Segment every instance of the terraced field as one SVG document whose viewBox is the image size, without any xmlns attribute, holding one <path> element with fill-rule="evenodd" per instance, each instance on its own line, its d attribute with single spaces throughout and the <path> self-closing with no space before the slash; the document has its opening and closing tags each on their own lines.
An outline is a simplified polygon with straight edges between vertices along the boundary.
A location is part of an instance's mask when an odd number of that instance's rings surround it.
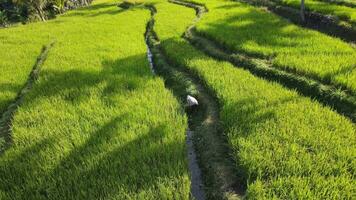
<svg viewBox="0 0 356 200">
<path fill-rule="evenodd" d="M 355 27 L 356 25 L 356 8 L 351 7 L 349 6 L 350 4 L 343 5 L 337 4 L 331 4 L 330 2 L 326 2 L 315 0 L 306 0 L 305 3 L 306 8 L 311 11 L 317 12 L 323 14 L 336 16 L 341 20 L 345 20 L 343 21 L 351 22 Z M 294 0 L 282 0 L 281 2 L 286 5 L 297 8 L 301 7 L 300 6 L 300 1 Z M 352 5 L 356 4 L 355 3 L 354 1 L 351 5 Z"/>
<path fill-rule="evenodd" d="M 281 18 L 250 6 L 242 4 L 228 2 L 208 1 L 207 6 L 210 11 L 205 16 L 197 26 L 197 32 L 213 39 L 235 52 L 266 59 L 275 67 L 291 71 L 338 85 L 344 86 L 356 92 L 356 52 L 354 48 L 348 44 L 337 39 L 319 33 L 315 31 L 304 29 L 292 24 Z"/>
<path fill-rule="evenodd" d="M 0 77 L 0 110 L 3 115 L 0 122 L 0 199 L 246 199 L 353 199 L 356 189 L 356 127 L 354 123 L 356 84 L 356 51 L 353 46 L 339 39 L 311 30 L 299 27 L 273 14 L 246 4 L 221 0 L 168 1 L 164 0 L 126 1 L 120 8 L 114 0 L 96 0 L 91 6 L 68 12 L 51 21 L 35 23 L 0 30 L 1 51 L 0 68 L 5 75 Z M 245 60 L 300 77 L 317 82 L 318 87 L 331 87 L 322 94 L 330 97 L 323 101 L 307 93 L 292 89 L 272 76 L 266 78 L 254 73 L 245 62 L 235 62 L 230 56 Z M 333 110 L 333 97 L 338 95 L 349 99 L 342 109 Z M 199 105 L 192 108 L 186 105 L 185 98 L 188 94 L 197 98 Z M 195 150 L 199 169 L 192 168 L 195 162 L 191 155 Z M 197 37 L 204 42 L 206 49 L 196 44 Z M 151 60 L 155 73 L 150 71 Z"/>
<path fill-rule="evenodd" d="M 156 31 L 169 58 L 182 66 L 186 66 L 206 81 L 207 85 L 216 93 L 221 105 L 221 118 L 230 144 L 233 149 L 237 167 L 243 171 L 243 175 L 249 184 L 247 193 L 249 197 L 257 199 L 278 197 L 283 199 L 292 197 L 299 198 L 323 198 L 341 195 L 345 198 L 351 198 L 351 192 L 354 185 L 352 172 L 349 174 L 347 165 L 352 159 L 352 151 L 348 152 L 348 147 L 355 145 L 353 137 L 355 132 L 353 125 L 347 120 L 313 102 L 294 93 L 286 90 L 275 84 L 258 79 L 243 70 L 236 69 L 228 63 L 215 61 L 196 50 L 187 42 L 180 38 L 181 32 L 187 24 L 180 23 L 176 16 L 168 14 L 174 12 L 167 9 L 160 10 L 157 5 L 158 12 L 156 26 Z M 336 173 L 327 169 L 327 163 L 334 162 L 332 154 L 336 153 L 336 149 L 343 150 L 342 155 L 349 155 L 345 161 L 338 160 L 345 170 L 346 174 Z M 173 30 L 168 27 L 174 22 L 178 22 Z M 333 147 L 326 138 L 336 141 L 333 145 L 338 145 Z M 313 188 L 314 185 L 320 185 L 322 188 Z M 182 15 L 181 20 L 188 18 Z M 331 190 L 333 194 L 325 192 Z M 327 149 L 331 151 L 326 153 Z"/>
</svg>

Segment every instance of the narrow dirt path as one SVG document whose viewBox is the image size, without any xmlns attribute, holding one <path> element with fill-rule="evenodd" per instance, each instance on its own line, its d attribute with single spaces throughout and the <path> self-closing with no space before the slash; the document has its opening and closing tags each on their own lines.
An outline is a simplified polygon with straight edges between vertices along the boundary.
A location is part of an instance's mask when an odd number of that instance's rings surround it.
<svg viewBox="0 0 356 200">
<path fill-rule="evenodd" d="M 191 175 L 191 193 L 194 198 L 198 200 L 211 199 L 241 199 L 244 194 L 244 184 L 240 184 L 240 180 L 236 175 L 236 171 L 234 162 L 230 156 L 228 145 L 223 135 L 223 131 L 219 124 L 219 107 L 217 99 L 209 89 L 204 86 L 203 82 L 189 71 L 187 67 L 181 66 L 176 66 L 175 63 L 168 61 L 161 48 L 159 40 L 156 34 L 153 30 L 154 22 L 154 14 L 158 11 L 151 5 L 146 6 L 151 10 L 152 17 L 147 26 L 147 30 L 145 36 L 152 58 L 155 73 L 164 78 L 166 87 L 172 90 L 174 94 L 181 102 L 185 102 L 185 96 L 191 95 L 197 98 L 199 102 L 199 106 L 195 108 L 184 108 L 189 119 L 189 129 L 187 132 L 187 139 L 189 166 Z"/>
<path fill-rule="evenodd" d="M 167 88 L 174 89 L 168 85 L 171 84 L 183 84 L 175 79 L 173 81 L 172 77 L 173 75 L 179 73 L 172 70 L 164 69 L 160 68 L 160 65 L 155 64 L 154 59 L 158 58 L 157 57 L 157 50 L 152 43 L 154 42 L 158 42 L 157 37 L 153 36 L 154 16 L 157 11 L 154 6 L 149 5 L 145 6 L 151 11 L 151 18 L 147 25 L 145 35 L 145 40 L 147 47 L 147 57 L 152 73 L 161 76 L 166 80 L 165 85 L 169 87 Z M 193 142 L 193 134 L 195 133 L 188 128 L 187 133 L 186 131 L 187 137 L 186 141 L 187 147 L 187 155 L 189 168 L 191 179 L 191 194 L 194 199 L 199 200 L 205 200 L 206 198 L 205 192 L 203 186 L 203 182 L 201 177 L 201 171 L 197 161 L 197 157 Z M 176 93 L 182 91 L 175 91 L 175 95 Z M 176 94 L 175 97 L 180 98 Z M 167 83 L 168 80 L 171 83 Z"/>
<path fill-rule="evenodd" d="M 38 78 L 41 68 L 47 57 L 48 53 L 53 46 L 55 42 L 51 42 L 51 43 L 43 47 L 41 52 L 37 59 L 37 60 L 24 86 L 20 91 L 14 101 L 10 104 L 6 110 L 2 115 L 0 119 L 0 154 L 4 151 L 10 146 L 12 141 L 11 136 L 11 129 L 13 117 L 16 111 L 21 104 L 25 95 L 30 91 L 33 85 Z"/>
</svg>

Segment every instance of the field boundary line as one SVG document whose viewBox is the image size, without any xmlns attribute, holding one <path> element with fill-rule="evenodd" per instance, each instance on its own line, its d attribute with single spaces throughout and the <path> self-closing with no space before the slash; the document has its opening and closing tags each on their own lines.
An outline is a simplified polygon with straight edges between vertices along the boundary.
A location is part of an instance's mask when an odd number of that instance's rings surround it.
<svg viewBox="0 0 356 200">
<path fill-rule="evenodd" d="M 53 41 L 48 44 L 43 46 L 41 52 L 37 58 L 37 59 L 30 73 L 26 82 L 23 87 L 19 92 L 13 102 L 9 104 L 9 105 L 5 111 L 2 115 L 0 119 L 0 154 L 10 147 L 12 142 L 11 132 L 12 132 L 11 128 L 14 115 L 18 108 L 22 103 L 25 96 L 25 95 L 29 93 L 39 76 L 42 67 L 47 57 L 50 50 L 54 45 L 56 41 Z"/>
<path fill-rule="evenodd" d="M 301 75 L 296 74 L 270 66 L 268 60 L 259 58 L 252 58 L 247 55 L 241 54 L 243 55 L 236 54 L 222 47 L 217 42 L 203 36 L 195 31 L 195 24 L 193 24 L 184 32 L 184 37 L 194 46 L 208 55 L 216 59 L 230 62 L 236 67 L 242 68 L 249 71 L 252 74 L 258 77 L 271 81 L 277 82 L 287 88 L 295 90 L 302 95 L 316 100 L 322 104 L 332 108 L 340 114 L 345 116 L 355 123 L 356 123 L 356 98 L 351 91 L 341 89 L 331 84 L 326 84 L 314 79 Z M 185 2 L 183 3 L 179 0 L 171 0 L 170 2 L 189 7 L 195 9 L 197 13 L 197 18 L 201 18 L 204 13 L 208 11 L 204 6 L 190 2 Z"/>
<path fill-rule="evenodd" d="M 355 124 L 356 120 L 356 97 L 349 92 L 331 85 L 325 84 L 314 79 L 292 73 L 270 66 L 266 60 L 250 58 L 248 56 L 236 54 L 230 54 L 226 52 L 213 42 L 194 33 L 191 31 L 189 36 L 185 36 L 193 45 L 210 56 L 220 60 L 228 61 L 236 67 L 242 68 L 247 70 L 255 76 L 271 81 L 275 81 L 287 88 L 295 90 L 302 95 L 312 98 L 325 105 L 330 107 L 339 113 L 351 119 Z"/>
<path fill-rule="evenodd" d="M 287 19 L 291 22 L 301 27 L 310 29 L 315 30 L 333 37 L 337 37 L 347 42 L 356 43 L 356 28 L 352 26 L 351 22 L 345 21 L 341 21 L 348 25 L 337 23 L 341 20 L 334 16 L 329 16 L 319 13 L 308 10 L 305 11 L 305 22 L 301 22 L 299 10 L 292 7 L 280 4 L 275 3 L 268 0 L 263 1 L 253 0 L 231 0 L 233 1 L 247 4 L 251 5 L 255 7 L 262 7 L 266 8 L 271 12 L 283 18 Z"/>
<path fill-rule="evenodd" d="M 318 77 L 318 75 L 314 73 L 307 74 L 307 72 L 299 71 L 295 69 L 288 68 L 288 66 L 283 65 L 277 66 L 279 65 L 273 65 L 272 62 L 275 56 L 268 56 L 258 53 L 250 52 L 243 50 L 235 50 L 231 47 L 225 46 L 218 41 L 214 38 L 203 32 L 196 29 L 196 27 L 192 27 L 188 32 L 187 30 L 184 36 L 188 39 L 193 38 L 197 38 L 197 40 L 201 40 L 205 42 L 210 43 L 213 47 L 211 48 L 217 48 L 226 53 L 227 54 L 240 56 L 250 60 L 254 59 L 264 63 L 270 68 L 277 69 L 275 70 L 281 71 L 292 74 L 296 76 L 305 78 L 306 79 L 318 82 L 324 85 L 329 85 L 330 87 L 334 87 L 334 90 L 339 89 L 346 93 L 346 95 L 351 96 L 356 96 L 356 91 L 352 91 L 352 89 L 346 86 L 339 83 L 333 83 L 330 77 L 326 78 Z M 356 68 L 356 66 L 351 66 L 351 69 L 346 70 L 352 70 Z"/>
<path fill-rule="evenodd" d="M 351 3 L 343 1 L 327 0 L 317 0 L 320 2 L 327 3 L 333 5 L 337 5 L 344 6 L 352 8 L 356 8 L 356 4 Z"/>
<path fill-rule="evenodd" d="M 178 66 L 175 62 L 168 59 L 165 52 L 160 44 L 159 38 L 153 29 L 154 23 L 154 16 L 153 14 L 151 20 L 148 24 L 145 38 L 153 57 L 153 64 L 155 68 L 155 72 L 165 80 L 166 87 L 172 90 L 174 95 L 179 99 L 182 105 L 187 94 L 195 96 L 199 102 L 199 106 L 192 110 L 186 107 L 186 113 L 189 119 L 189 129 L 187 132 L 187 140 L 188 146 L 192 141 L 195 149 L 199 167 L 202 171 L 203 187 L 205 195 L 201 195 L 201 192 L 196 191 L 197 185 L 191 186 L 193 197 L 198 200 L 205 199 L 230 199 L 228 200 L 240 199 L 244 194 L 245 181 L 239 188 L 237 182 L 241 180 L 236 175 L 236 170 L 233 159 L 229 156 L 231 152 L 225 137 L 224 138 L 222 127 L 219 120 L 219 102 L 214 94 L 201 79 L 184 66 Z M 153 5 L 147 5 L 150 9 L 152 13 L 157 11 Z M 198 184 L 200 181 L 196 181 Z"/>
</svg>

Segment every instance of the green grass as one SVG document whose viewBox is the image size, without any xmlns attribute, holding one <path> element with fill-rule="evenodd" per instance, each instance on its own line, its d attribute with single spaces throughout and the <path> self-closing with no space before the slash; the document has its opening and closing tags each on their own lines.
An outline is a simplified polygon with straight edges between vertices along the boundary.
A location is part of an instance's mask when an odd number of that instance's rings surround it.
<svg viewBox="0 0 356 200">
<path fill-rule="evenodd" d="M 50 35 L 52 29 L 48 29 L 46 23 L 37 23 L 35 24 L 31 24 L 27 26 L 23 26 L 7 29 L 0 29 L 0 38 L 1 44 L 0 53 L 1 57 L 0 62 L 0 111 L 0 115 L 4 112 L 9 103 L 14 100 L 18 93 L 24 85 L 40 53 L 43 46 L 51 42 L 52 39 Z"/>
<path fill-rule="evenodd" d="M 306 9 L 315 12 L 327 15 L 331 15 L 336 16 L 341 20 L 347 21 L 352 23 L 354 27 L 356 24 L 356 8 L 352 8 L 347 6 L 331 4 L 327 2 L 323 2 L 315 0 L 306 0 L 305 3 Z M 289 6 L 294 7 L 299 9 L 300 7 L 300 0 L 281 0 L 282 3 Z"/>
<path fill-rule="evenodd" d="M 2 69 L 10 71 L 6 77 L 1 76 L 2 81 L 11 85 L 22 85 L 43 44 L 54 38 L 57 42 L 50 51 L 39 77 L 31 91 L 26 96 L 22 104 L 15 114 L 12 126 L 12 146 L 0 156 L 0 199 L 170 199 L 189 199 L 190 182 L 186 157 L 185 132 L 187 121 L 177 101 L 169 90 L 165 89 L 163 80 L 152 75 L 146 57 L 146 48 L 143 34 L 151 13 L 146 9 L 136 8 L 125 11 L 118 8 L 113 0 L 96 0 L 92 6 L 71 12 L 45 23 L 36 23 L 25 26 L 1 30 L 1 44 L 5 44 L 11 53 L 1 59 Z M 11 41 L 22 40 L 25 44 L 21 46 L 17 43 Z M 24 58 L 15 56 L 17 49 Z M 12 69 L 12 63 L 21 63 Z M 22 79 L 18 80 L 16 73 L 21 74 Z"/>
<path fill-rule="evenodd" d="M 233 156 L 239 169 L 245 177 L 247 186 L 247 198 L 255 199 L 351 199 L 355 191 L 356 164 L 354 159 L 356 155 L 355 126 L 350 121 L 327 108 L 307 98 L 300 96 L 295 91 L 290 91 L 275 83 L 268 82 L 253 76 L 247 71 L 234 67 L 230 63 L 217 61 L 205 55 L 191 46 L 188 42 L 181 38 L 182 33 L 186 27 L 192 21 L 194 14 L 192 10 L 176 5 L 164 3 L 157 3 L 155 30 L 161 40 L 161 44 L 169 59 L 179 65 L 184 66 L 202 79 L 216 94 L 221 104 L 221 118 L 230 146 L 234 152 Z"/>
<path fill-rule="evenodd" d="M 348 44 L 340 40 L 320 33 L 315 31 L 298 27 L 275 15 L 242 3 L 219 1 L 209 1 L 199 0 L 196 2 L 205 3 L 209 10 L 197 25 L 197 31 L 206 36 L 213 39 L 232 50 L 245 53 L 250 55 L 263 57 L 271 59 L 273 66 L 291 71 L 314 78 L 320 79 L 326 82 L 330 82 L 335 85 L 348 88 L 356 93 L 356 50 Z"/>
</svg>

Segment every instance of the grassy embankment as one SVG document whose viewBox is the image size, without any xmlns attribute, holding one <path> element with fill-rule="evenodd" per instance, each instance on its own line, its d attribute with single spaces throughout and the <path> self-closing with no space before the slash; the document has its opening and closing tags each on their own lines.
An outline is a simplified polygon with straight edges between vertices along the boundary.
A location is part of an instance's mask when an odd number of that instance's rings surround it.
<svg viewBox="0 0 356 200">
<path fill-rule="evenodd" d="M 185 134 L 187 122 L 178 103 L 170 92 L 164 88 L 163 81 L 151 74 L 146 57 L 146 48 L 143 35 L 145 31 L 146 24 L 150 17 L 149 10 L 137 7 L 126 11 L 117 7 L 115 1 L 107 0 L 97 0 L 89 7 L 70 12 L 52 21 L 0 30 L 1 40 L 9 53 L 1 59 L 2 69 L 9 71 L 7 76 L 0 79 L 10 89 L 13 94 L 5 97 L 12 100 L 25 81 L 43 45 L 55 39 L 56 43 L 51 50 L 32 89 L 24 98 L 22 104 L 15 114 L 12 124 L 12 144 L 0 157 L 0 199 L 7 199 L 184 199 L 189 199 L 190 183 L 186 161 Z"/>
<path fill-rule="evenodd" d="M 176 5 L 156 4 L 157 10 L 155 29 L 161 41 L 162 46 L 169 60 L 180 66 L 186 66 L 188 70 L 202 79 L 216 94 L 219 100 L 221 108 L 221 118 L 230 146 L 234 152 L 233 156 L 239 170 L 246 181 L 247 189 L 247 196 L 253 199 L 266 199 L 275 198 L 288 199 L 292 198 L 305 199 L 325 198 L 332 199 L 340 198 L 351 199 L 355 186 L 354 180 L 356 165 L 354 159 L 356 152 L 355 127 L 350 121 L 327 108 L 307 98 L 301 96 L 276 84 L 254 77 L 247 71 L 234 67 L 230 63 L 217 61 L 206 56 L 201 52 L 192 47 L 188 42 L 181 38 L 182 30 L 191 16 L 175 15 L 182 8 Z"/>
</svg>

